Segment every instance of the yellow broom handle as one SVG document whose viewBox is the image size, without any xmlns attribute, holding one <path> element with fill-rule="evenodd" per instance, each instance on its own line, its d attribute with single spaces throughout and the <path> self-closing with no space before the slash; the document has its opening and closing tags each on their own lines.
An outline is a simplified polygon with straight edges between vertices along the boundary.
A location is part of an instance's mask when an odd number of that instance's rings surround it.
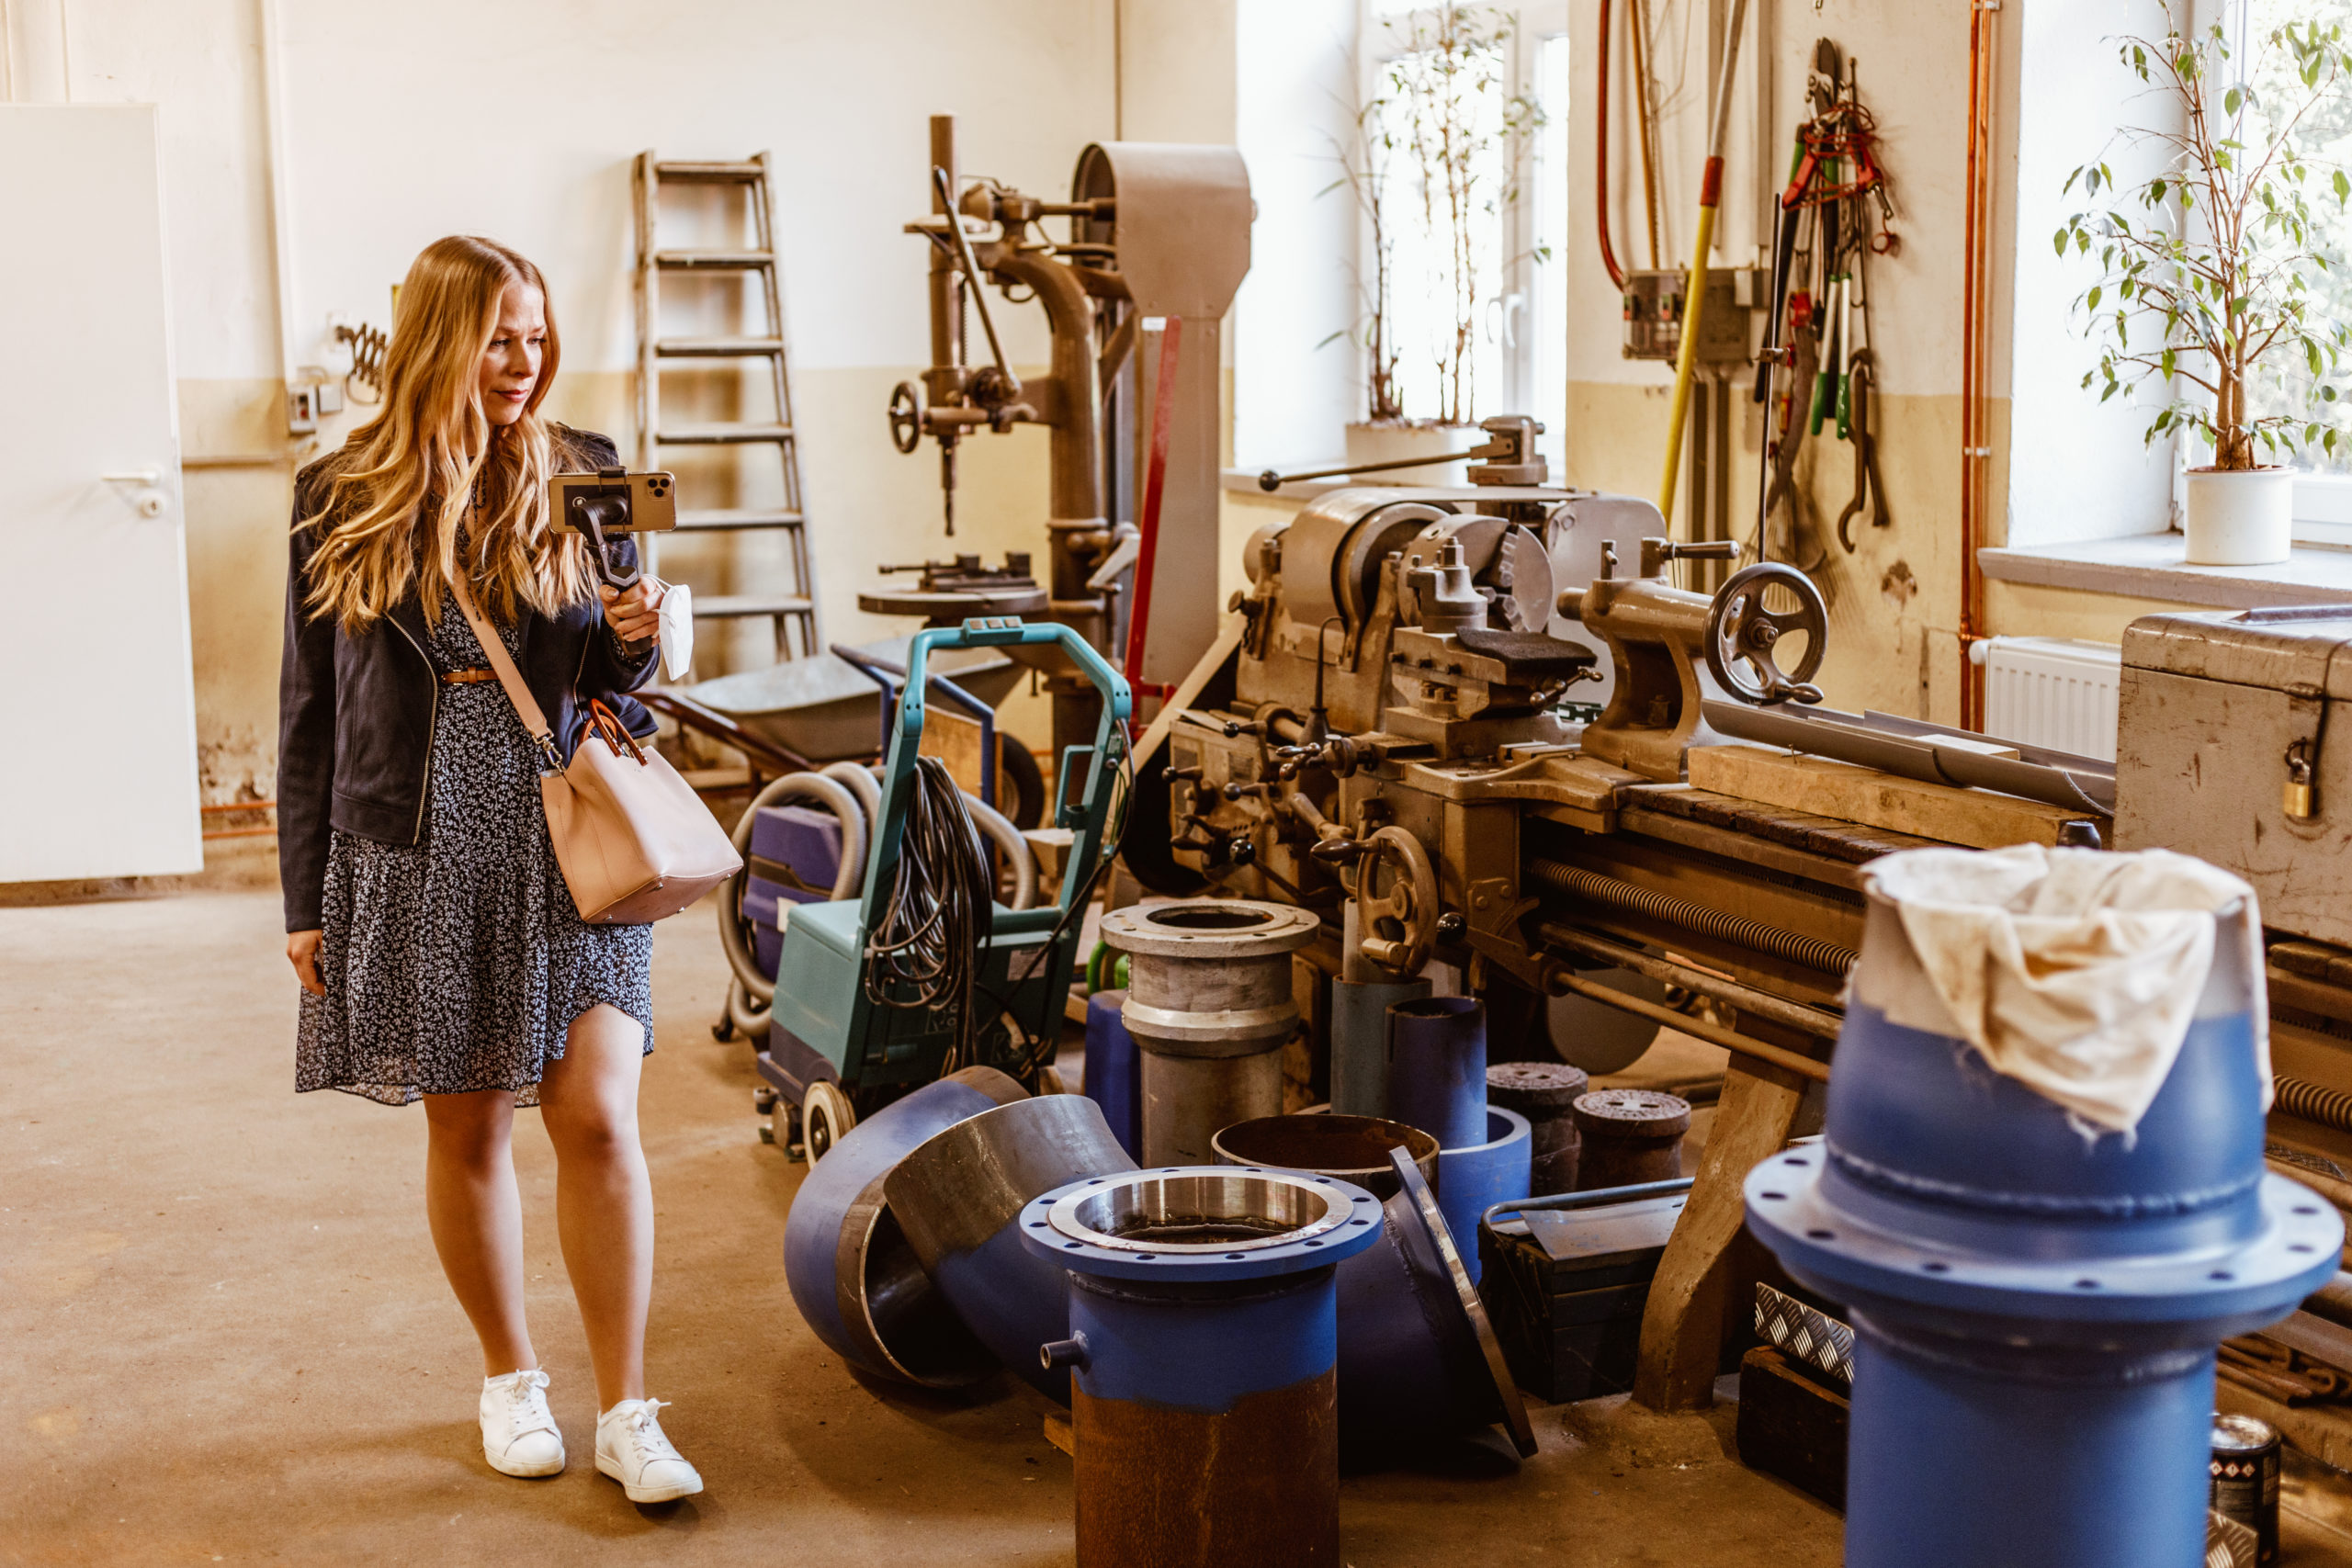
<svg viewBox="0 0 2352 1568">
<path fill-rule="evenodd" d="M 1691 264 L 1685 283 L 1683 313 L 1659 506 L 1666 527 L 1672 532 L 1674 504 L 1691 384 L 1703 314 L 1713 230 L 1721 192 L 1724 147 L 1726 136 L 1736 63 L 1743 29 L 1746 0 L 1735 0 L 1725 28 L 1707 158 L 1703 172 L 1697 232 Z"/>
<path fill-rule="evenodd" d="M 1709 159 L 1706 178 L 1709 198 L 1702 201 L 1699 213 L 1693 261 L 1686 282 L 1680 333 L 1659 503 L 1660 512 L 1669 534 L 1673 531 L 1673 513 L 1693 373 L 1706 294 L 1707 261 L 1716 211 L 1713 193 L 1720 181 L 1721 159 Z"/>
</svg>

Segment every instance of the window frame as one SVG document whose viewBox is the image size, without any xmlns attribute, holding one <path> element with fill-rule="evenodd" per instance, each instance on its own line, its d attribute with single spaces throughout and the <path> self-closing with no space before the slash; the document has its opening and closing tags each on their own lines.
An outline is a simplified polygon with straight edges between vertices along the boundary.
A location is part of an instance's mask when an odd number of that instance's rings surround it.
<svg viewBox="0 0 2352 1568">
<path fill-rule="evenodd" d="M 1474 410 L 1481 418 L 1514 412 L 1540 418 L 1546 405 L 1565 400 L 1565 383 L 1547 400 L 1538 386 L 1541 333 L 1566 331 L 1566 271 L 1552 274 L 1552 310 L 1544 310 L 1545 277 L 1533 250 L 1541 237 L 1537 175 L 1556 176 L 1564 186 L 1567 171 L 1540 169 L 1541 131 L 1510 135 L 1505 153 L 1511 181 L 1521 195 L 1503 214 L 1498 292 L 1488 303 L 1479 333 L 1499 349 L 1503 385 L 1494 404 Z M 1463 0 L 1514 17 L 1504 73 L 1511 94 L 1541 104 L 1543 43 L 1569 35 L 1573 0 Z M 1435 14 L 1436 5 L 1385 6 L 1378 0 L 1359 0 L 1357 55 L 1359 102 L 1369 104 L 1381 86 L 1381 73 L 1398 51 L 1385 48 L 1391 26 L 1404 27 Z M 1564 451 L 1564 419 L 1550 420 L 1538 446 L 1556 467 Z M 1544 107 L 1547 115 L 1569 116 L 1574 101 Z M 1359 252 L 1370 254 L 1371 236 L 1368 220 L 1363 227 Z M 1567 87 L 1573 100 L 1575 57 L 1571 51 Z M 1562 229 L 1566 217 L 1563 191 Z"/>
</svg>

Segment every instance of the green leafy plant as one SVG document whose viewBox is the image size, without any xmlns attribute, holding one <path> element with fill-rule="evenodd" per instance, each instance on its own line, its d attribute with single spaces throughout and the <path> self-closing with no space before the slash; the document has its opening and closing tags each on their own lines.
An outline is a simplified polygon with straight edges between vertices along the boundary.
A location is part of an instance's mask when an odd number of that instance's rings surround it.
<svg viewBox="0 0 2352 1568">
<path fill-rule="evenodd" d="M 2313 198 L 2345 205 L 2352 181 L 2305 158 L 2296 133 L 2314 107 L 2332 101 L 2352 68 L 2340 25 L 2289 24 L 2270 31 L 2242 72 L 2221 27 L 2200 35 L 2172 27 L 2160 40 L 2131 36 L 2119 40 L 2120 61 L 2180 114 L 2179 129 L 2123 128 L 2120 143 L 2153 157 L 2154 170 L 2120 181 L 2106 157 L 2075 169 L 2064 188 L 2104 202 L 2069 217 L 2053 237 L 2058 254 L 2094 256 L 2100 272 L 2075 302 L 2102 343 L 2100 361 L 2082 384 L 2101 383 L 2101 401 L 2147 380 L 2164 383 L 2164 398 L 2145 433 L 2149 442 L 2165 434 L 2192 434 L 2212 446 L 2215 468 L 2240 471 L 2310 445 L 2334 454 L 2340 432 L 2304 412 L 2258 412 L 2248 393 L 2257 375 L 2304 378 L 2302 403 L 2336 400 L 2324 378 L 2334 371 L 2352 327 L 2314 309 L 2312 284 L 2331 267 L 2314 220 Z"/>
<path fill-rule="evenodd" d="M 1363 311 L 1347 335 L 1368 355 L 1367 415 L 1374 423 L 1406 419 L 1399 379 L 1396 243 L 1400 218 L 1416 206 L 1422 229 L 1437 244 L 1433 276 L 1406 280 L 1439 303 L 1441 326 L 1426 347 L 1435 373 L 1438 423 L 1461 425 L 1474 419 L 1476 338 L 1486 303 L 1481 275 L 1491 263 L 1503 216 L 1521 199 L 1517 177 L 1519 140 L 1541 127 L 1545 117 L 1537 102 L 1509 90 L 1509 59 L 1515 17 L 1493 6 L 1448 1 L 1384 23 L 1392 52 L 1381 68 L 1376 91 L 1356 116 L 1354 145 L 1341 152 L 1340 186 L 1351 187 L 1367 220 L 1372 276 L 1362 283 Z"/>
</svg>

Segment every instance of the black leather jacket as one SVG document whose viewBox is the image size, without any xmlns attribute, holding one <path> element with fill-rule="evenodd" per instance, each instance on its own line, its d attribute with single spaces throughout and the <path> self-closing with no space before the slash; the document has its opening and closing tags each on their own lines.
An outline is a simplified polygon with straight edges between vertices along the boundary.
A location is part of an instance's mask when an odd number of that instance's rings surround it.
<svg viewBox="0 0 2352 1568">
<path fill-rule="evenodd" d="M 334 617 L 311 617 L 303 604 L 317 530 L 298 525 L 320 509 L 337 455 L 330 455 L 297 476 L 282 663 L 277 786 L 278 843 L 287 931 L 320 929 L 330 829 L 389 843 L 414 844 L 423 839 L 430 750 L 442 692 L 420 601 L 413 593 L 356 638 L 345 636 Z M 587 700 L 601 697 L 635 735 L 650 735 L 655 728 L 651 714 L 625 695 L 651 677 L 658 652 L 653 643 L 633 655 L 611 634 L 593 596 L 550 617 L 526 610 L 517 665 L 568 759 L 584 728 Z M 602 434 L 558 430 L 559 442 L 572 446 L 559 466 L 585 470 L 619 462 L 616 450 Z"/>
</svg>

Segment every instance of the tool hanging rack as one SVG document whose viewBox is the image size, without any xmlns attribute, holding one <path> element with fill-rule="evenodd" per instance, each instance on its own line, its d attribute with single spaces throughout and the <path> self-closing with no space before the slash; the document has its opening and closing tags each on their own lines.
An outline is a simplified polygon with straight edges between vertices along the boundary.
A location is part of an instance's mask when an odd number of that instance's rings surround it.
<svg viewBox="0 0 2352 1568">
<path fill-rule="evenodd" d="M 1776 211 L 1772 293 L 1753 399 L 1766 409 L 1766 439 L 1753 549 L 1758 559 L 1780 559 L 1817 573 L 1830 559 L 1826 542 L 1806 536 L 1795 468 L 1804 443 L 1826 429 L 1853 446 L 1854 492 L 1835 524 L 1836 537 L 1847 554 L 1855 552 L 1854 521 L 1866 513 L 1872 528 L 1892 525 L 1878 462 L 1874 400 L 1879 370 L 1870 336 L 1867 276 L 1869 257 L 1900 253 L 1891 179 L 1878 158 L 1877 123 L 1857 96 L 1857 65 L 1826 39 L 1817 41 L 1808 89 L 1814 113 L 1796 129 L 1790 177 Z"/>
</svg>

